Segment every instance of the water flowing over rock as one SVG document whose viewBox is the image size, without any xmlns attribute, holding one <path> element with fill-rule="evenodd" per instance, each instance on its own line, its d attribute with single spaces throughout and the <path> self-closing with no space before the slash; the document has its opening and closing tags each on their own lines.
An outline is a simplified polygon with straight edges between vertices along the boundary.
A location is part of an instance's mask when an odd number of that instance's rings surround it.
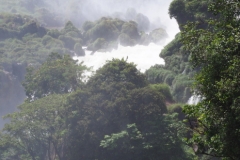
<svg viewBox="0 0 240 160">
<path fill-rule="evenodd" d="M 135 63 L 139 69 L 143 72 L 151 66 L 155 64 L 164 64 L 164 60 L 159 57 L 159 53 L 164 45 L 158 45 L 151 43 L 156 41 L 152 37 L 148 32 L 157 28 L 164 30 L 169 33 L 170 37 L 162 37 L 168 42 L 173 39 L 174 35 L 178 32 L 177 26 L 174 20 L 173 25 L 169 25 L 170 28 L 175 25 L 176 29 L 174 31 L 163 27 L 163 25 L 154 25 L 158 27 L 152 25 L 153 19 L 150 14 L 145 12 L 150 5 L 141 6 L 143 1 L 139 2 L 131 1 L 121 1 L 115 2 L 108 0 L 102 2 L 93 0 L 85 1 L 79 0 L 63 1 L 59 0 L 55 1 L 38 0 L 40 1 L 29 1 L 18 3 L 18 1 L 0 1 L 2 12 L 5 12 L 0 15 L 0 31 L 1 35 L 0 50 L 0 56 L 1 60 L 0 67 L 0 116 L 15 111 L 17 106 L 23 102 L 25 97 L 25 93 L 21 84 L 24 78 L 26 66 L 30 65 L 35 67 L 40 66 L 51 52 L 57 52 L 60 54 L 69 54 L 82 61 L 89 66 L 93 66 L 94 70 L 100 67 L 108 60 L 115 58 L 123 58 Z M 117 11 L 120 3 L 124 3 L 119 11 L 119 16 L 112 14 Z M 165 17 L 169 20 L 167 13 L 164 15 L 154 12 L 154 15 Z M 110 5 L 113 8 L 109 10 L 104 7 L 106 2 L 106 6 Z M 156 3 L 155 1 L 143 2 L 145 4 Z M 157 5 L 162 8 L 159 4 L 162 0 L 158 0 Z M 97 13 L 97 15 L 92 16 L 92 13 Z M 165 21 L 161 17 L 161 23 Z M 2 120 L 0 120 L 0 129 L 1 125 Z"/>
<path fill-rule="evenodd" d="M 201 101 L 201 97 L 196 95 L 192 95 L 187 102 L 187 104 L 194 105 L 195 105 Z"/>
<path fill-rule="evenodd" d="M 165 63 L 163 59 L 159 57 L 159 53 L 163 47 L 164 46 L 157 45 L 152 43 L 147 46 L 139 45 L 134 46 L 134 47 L 118 45 L 118 49 L 115 49 L 111 51 L 105 52 L 101 52 L 97 51 L 93 55 L 91 51 L 87 50 L 85 50 L 86 55 L 84 56 L 76 56 L 72 58 L 79 60 L 79 62 L 84 61 L 84 64 L 88 66 L 88 67 L 92 67 L 93 71 L 97 70 L 99 68 L 104 65 L 107 60 L 111 60 L 112 58 L 127 59 L 128 62 L 132 62 L 136 64 L 138 69 L 140 69 L 141 72 L 145 72 L 148 68 L 155 64 L 160 64 L 164 65 Z M 91 75 L 90 71 L 87 75 Z"/>
</svg>

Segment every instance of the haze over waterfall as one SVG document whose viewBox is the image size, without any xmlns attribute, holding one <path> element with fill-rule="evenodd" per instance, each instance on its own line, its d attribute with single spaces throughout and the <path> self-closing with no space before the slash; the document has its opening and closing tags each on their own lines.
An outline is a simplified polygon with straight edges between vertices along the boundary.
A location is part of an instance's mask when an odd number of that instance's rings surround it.
<svg viewBox="0 0 240 160">
<path fill-rule="evenodd" d="M 7 1 L 0 0 L 1 7 L 0 12 L 4 13 L 0 18 L 3 23 L 3 28 L 6 27 L 1 34 L 1 47 L 4 47 L 3 51 L 7 60 L 3 61 L 0 65 L 5 69 L 1 72 L 2 77 L 2 81 L 6 81 L 8 87 L 2 88 L 2 96 L 0 97 L 1 109 L 0 116 L 16 111 L 16 107 L 24 101 L 25 93 L 21 84 L 24 79 L 27 65 L 38 66 L 44 62 L 49 52 L 57 52 L 63 54 L 69 54 L 80 62 L 83 61 L 85 65 L 92 68 L 95 71 L 105 64 L 106 60 L 111 60 L 112 58 L 127 59 L 127 61 L 135 63 L 140 71 L 144 72 L 150 67 L 156 64 L 164 64 L 164 61 L 159 55 L 164 46 L 172 40 L 179 31 L 179 29 L 175 19 L 170 19 L 168 13 L 168 7 L 172 0 L 143 0 L 139 1 L 131 0 L 106 0 L 102 1 L 94 0 L 71 0 L 67 1 L 61 0 L 57 0 L 49 1 L 45 0 L 37 1 Z M 69 32 L 68 29 L 75 27 L 76 32 Z M 0 119 L 0 129 L 3 125 L 4 121 Z M 104 30 L 110 26 L 110 31 Z M 113 23 L 115 28 L 111 31 Z"/>
</svg>

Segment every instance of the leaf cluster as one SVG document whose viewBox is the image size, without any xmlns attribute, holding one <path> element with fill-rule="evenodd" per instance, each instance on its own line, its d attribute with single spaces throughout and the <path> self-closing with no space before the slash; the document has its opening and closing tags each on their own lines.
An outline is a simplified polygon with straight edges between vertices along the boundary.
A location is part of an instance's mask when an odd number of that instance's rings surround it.
<svg viewBox="0 0 240 160">
<path fill-rule="evenodd" d="M 198 23 L 190 23 L 184 27 L 185 29 L 182 34 L 182 40 L 186 48 L 191 53 L 191 64 L 196 68 L 200 68 L 200 72 L 195 76 L 195 87 L 196 93 L 202 97 L 201 103 L 195 106 L 186 106 L 184 112 L 188 114 L 189 118 L 196 118 L 198 126 L 193 126 L 195 130 L 191 142 L 198 144 L 198 152 L 228 159 L 239 159 L 239 152 L 238 154 L 239 145 L 238 140 L 240 135 L 238 131 L 240 129 L 237 125 L 239 122 L 238 114 L 239 108 L 238 98 L 239 100 L 239 90 L 237 86 L 239 83 L 239 73 L 238 71 L 240 62 L 239 59 L 239 22 L 238 17 L 239 13 L 238 9 L 239 3 L 238 1 L 231 1 L 220 0 L 212 2 L 209 8 L 212 12 L 218 16 L 214 19 L 210 19 L 207 21 L 209 26 L 208 29 L 198 29 Z"/>
</svg>

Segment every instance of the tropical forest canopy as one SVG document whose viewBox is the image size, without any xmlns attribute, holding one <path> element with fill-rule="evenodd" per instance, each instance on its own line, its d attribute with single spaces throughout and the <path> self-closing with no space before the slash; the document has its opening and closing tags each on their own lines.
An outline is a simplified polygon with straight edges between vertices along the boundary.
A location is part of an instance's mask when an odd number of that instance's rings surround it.
<svg viewBox="0 0 240 160">
<path fill-rule="evenodd" d="M 11 122 L 5 125 L 1 137 L 0 146 L 2 159 L 6 158 L 17 159 L 76 159 L 80 158 L 89 159 L 155 159 L 159 156 L 169 159 L 190 159 L 194 155 L 190 152 L 186 152 L 189 148 L 183 144 L 182 139 L 186 133 L 185 127 L 183 122 L 179 121 L 178 114 L 168 110 L 165 102 L 173 102 L 169 87 L 165 84 L 151 84 L 147 81 L 146 76 L 138 71 L 135 65 L 124 60 L 114 59 L 108 62 L 91 77 L 86 84 L 75 80 L 80 79 L 84 66 L 78 64 L 68 56 L 62 56 L 58 54 L 51 54 L 47 61 L 38 70 L 28 69 L 24 86 L 27 92 L 27 99 L 23 104 L 18 107 L 20 111 L 7 115 L 6 118 L 11 118 Z"/>
<path fill-rule="evenodd" d="M 74 14 L 76 9 L 75 19 L 73 14 L 68 14 L 70 17 L 59 16 L 59 12 L 63 10 L 61 7 L 63 2 L 53 1 L 49 1 L 43 0 L 39 1 L 27 0 L 11 0 L 7 2 L 4 0 L 0 0 L 0 77 L 1 81 L 0 88 L 0 116 L 16 110 L 16 106 L 20 105 L 23 101 L 25 97 L 25 91 L 21 84 L 25 77 L 27 67 L 38 68 L 46 61 L 50 53 L 59 53 L 60 55 L 81 56 L 85 55 L 85 47 L 93 53 L 97 51 L 102 52 L 110 51 L 118 48 L 118 44 L 124 46 L 147 45 L 150 43 L 155 43 L 159 44 L 163 43 L 168 36 L 165 29 L 160 27 L 151 27 L 153 25 L 147 16 L 138 12 L 133 8 L 125 8 L 126 12 L 122 13 L 120 18 L 116 15 L 111 15 L 103 17 L 96 16 L 96 19 L 86 19 L 85 15 L 80 14 L 83 10 L 81 4 L 84 2 L 80 0 L 73 0 L 69 1 L 70 6 L 65 6 L 71 8 Z M 77 4 L 75 10 L 73 4 Z M 0 121 L 0 128 L 3 126 Z M 59 7 L 59 10 L 53 10 Z"/>
<path fill-rule="evenodd" d="M 18 111 L 4 116 L 9 120 L 0 133 L 0 159 L 7 160 L 72 160 L 81 159 L 92 160 L 96 159 L 103 160 L 150 160 L 154 159 L 179 160 L 200 160 L 215 159 L 236 160 L 240 159 L 239 150 L 240 146 L 239 119 L 239 73 L 240 59 L 238 54 L 239 44 L 239 12 L 240 2 L 223 0 L 208 1 L 186 0 L 174 0 L 169 7 L 169 15 L 177 20 L 181 31 L 161 52 L 160 56 L 164 58 L 166 65 L 157 65 L 153 66 L 143 73 L 136 69 L 136 65 L 124 59 L 112 59 L 99 69 L 84 83 L 84 72 L 91 69 L 72 59 L 73 54 L 84 56 L 83 44 L 92 52 L 110 50 L 116 48 L 118 41 L 121 45 L 132 46 L 138 44 L 147 45 L 151 42 L 160 43 L 168 36 L 163 28 L 157 28 L 148 33 L 146 31 L 150 24 L 146 16 L 137 13 L 133 9 L 128 10 L 129 15 L 136 16 L 130 21 L 109 17 L 104 17 L 97 20 L 84 22 L 81 29 L 69 21 L 60 29 L 52 29 L 40 24 L 43 19 L 38 19 L 36 15 L 31 16 L 27 13 L 37 13 L 33 10 L 45 5 L 45 1 L 19 1 L 21 14 L 15 14 L 16 8 L 12 6 L 11 13 L 0 13 L 0 30 L 1 34 L 0 51 L 0 79 L 1 95 L 5 92 L 13 93 L 15 86 L 21 81 L 26 94 L 26 100 L 18 107 Z M 195 105 L 183 105 L 193 93 L 200 97 L 200 102 Z M 1 6 L 3 10 L 9 7 L 9 2 Z M 0 109 L 6 108 L 8 103 L 0 103 L 4 104 Z M 6 97 L 2 96 L 0 100 L 5 102 Z M 28 5 L 32 6 L 32 10 L 29 9 Z M 16 77 L 14 82 L 12 77 Z"/>
</svg>

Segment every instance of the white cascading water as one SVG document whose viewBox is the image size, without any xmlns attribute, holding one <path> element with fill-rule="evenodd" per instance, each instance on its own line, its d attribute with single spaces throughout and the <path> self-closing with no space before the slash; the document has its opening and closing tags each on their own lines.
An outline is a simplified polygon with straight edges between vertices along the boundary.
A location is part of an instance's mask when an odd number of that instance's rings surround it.
<svg viewBox="0 0 240 160">
<path fill-rule="evenodd" d="M 115 49 L 110 52 L 96 52 L 92 55 L 92 51 L 85 50 L 85 56 L 76 56 L 72 58 L 80 62 L 84 62 L 83 64 L 87 66 L 88 67 L 92 67 L 92 71 L 96 71 L 97 69 L 101 67 L 105 64 L 107 60 L 111 60 L 114 58 L 122 59 L 127 59 L 127 62 L 132 62 L 137 65 L 137 68 L 142 72 L 144 72 L 152 66 L 156 64 L 160 64 L 164 65 L 165 64 L 164 59 L 160 58 L 159 55 L 164 46 L 170 42 L 173 38 L 172 37 L 167 39 L 166 43 L 163 45 L 159 45 L 152 43 L 151 43 L 147 46 L 142 45 L 138 45 L 131 47 L 129 46 L 125 47 L 120 45 L 119 44 L 118 49 L 115 50 Z M 88 72 L 85 74 L 88 76 L 92 73 Z"/>
<path fill-rule="evenodd" d="M 159 55 L 164 46 L 174 39 L 176 34 L 180 31 L 177 23 L 175 19 L 170 19 L 168 12 L 168 8 L 172 0 L 157 0 L 155 1 L 149 1 L 149 3 L 145 1 L 139 4 L 135 4 L 138 6 L 132 6 L 134 8 L 138 7 L 139 12 L 147 15 L 150 20 L 155 19 L 159 16 L 162 25 L 164 25 L 167 33 L 168 33 L 169 37 L 163 45 L 159 45 L 151 43 L 148 46 L 138 45 L 131 47 L 126 47 L 119 45 L 118 49 L 110 52 L 96 52 L 91 55 L 91 51 L 85 51 L 86 55 L 82 57 L 78 57 L 76 56 L 72 58 L 79 60 L 79 63 L 83 61 L 86 66 L 91 67 L 95 72 L 97 69 L 105 64 L 107 60 L 111 60 L 112 58 L 116 58 L 120 59 L 122 58 L 127 59 L 128 62 L 132 62 L 137 65 L 137 67 L 141 72 L 145 72 L 147 69 L 156 64 L 165 64 L 164 60 L 158 56 Z M 107 5 L 104 7 L 112 3 L 108 3 L 111 1 L 106 1 L 106 4 L 103 1 L 100 6 Z M 121 9 L 119 7 L 110 9 L 108 6 L 108 10 Z M 128 6 L 121 6 L 125 8 L 131 7 L 131 5 Z M 91 0 L 91 2 L 97 3 L 97 1 Z M 157 28 L 162 26 L 156 26 Z"/>
<path fill-rule="evenodd" d="M 191 105 L 195 105 L 201 101 L 201 97 L 196 95 L 192 95 L 187 102 L 187 104 Z"/>
<path fill-rule="evenodd" d="M 124 1 L 115 1 L 117 2 L 114 6 L 112 5 L 116 2 L 112 0 L 106 0 L 102 1 L 96 0 L 90 0 L 86 1 L 82 0 L 71 0 L 67 1 L 61 0 L 55 1 L 47 1 L 52 5 L 51 10 L 56 11 L 56 13 L 62 13 L 58 16 L 64 17 L 61 19 L 66 19 L 66 21 L 76 19 L 81 20 L 80 16 L 85 15 L 86 20 L 94 21 L 95 20 L 101 18 L 101 16 L 108 16 L 110 12 L 120 12 L 125 13 L 127 8 L 135 8 L 138 12 L 146 15 L 152 22 L 155 21 L 156 23 L 152 29 L 160 27 L 165 28 L 169 36 L 164 45 L 159 45 L 151 43 L 147 46 L 137 45 L 133 47 L 124 47 L 119 45 L 118 49 L 110 52 L 95 52 L 92 56 L 90 51 L 86 51 L 86 56 L 82 57 L 72 57 L 77 60 L 78 58 L 79 62 L 84 61 L 84 64 L 89 67 L 93 67 L 93 71 L 97 70 L 97 69 L 105 64 L 106 60 L 110 60 L 113 58 L 122 58 L 127 59 L 128 62 L 132 62 L 136 64 L 138 69 L 143 72 L 147 69 L 156 64 L 165 64 L 163 59 L 160 58 L 159 55 L 164 46 L 172 40 L 179 31 L 178 25 L 175 19 L 170 19 L 168 13 L 168 9 L 170 4 L 172 0 L 156 0 L 144 1 L 126 0 L 122 3 Z M 80 12 L 79 15 L 74 15 L 77 13 L 72 11 L 74 10 Z M 72 15 L 77 18 L 68 18 Z M 86 6 L 89 2 L 91 5 Z M 104 14 L 107 10 L 109 13 Z M 79 10 L 79 5 L 82 10 Z M 160 26 L 156 24 L 161 24 Z M 120 7 L 119 4 L 122 4 Z M 93 17 L 92 19 L 89 17 Z M 0 128 L 2 127 L 0 124 Z"/>
<path fill-rule="evenodd" d="M 91 51 L 85 51 L 86 55 L 82 57 L 78 57 L 76 56 L 72 58 L 76 59 L 80 62 L 84 61 L 84 64 L 88 67 L 92 67 L 92 70 L 95 71 L 106 63 L 107 60 L 111 60 L 114 58 L 122 59 L 127 59 L 128 62 L 132 62 L 137 65 L 137 68 L 142 72 L 146 71 L 150 67 L 155 64 L 165 64 L 163 59 L 159 57 L 159 54 L 163 47 L 164 46 L 157 45 L 152 43 L 147 46 L 139 45 L 137 45 L 133 47 L 126 47 L 119 45 L 117 50 L 113 50 L 110 52 L 96 52 L 93 54 L 91 54 Z"/>
</svg>

